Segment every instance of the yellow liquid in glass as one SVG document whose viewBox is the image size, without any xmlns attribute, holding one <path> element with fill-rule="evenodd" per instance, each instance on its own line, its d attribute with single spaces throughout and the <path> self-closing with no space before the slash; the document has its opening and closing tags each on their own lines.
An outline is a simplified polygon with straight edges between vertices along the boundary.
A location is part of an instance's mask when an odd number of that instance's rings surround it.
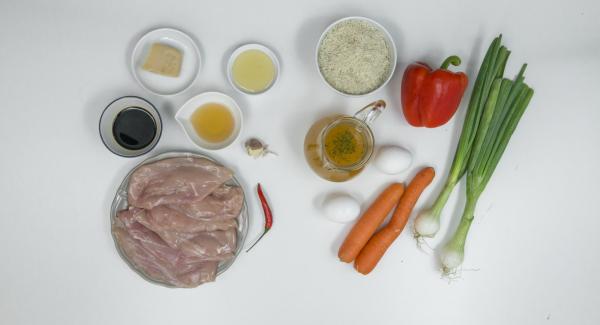
<svg viewBox="0 0 600 325">
<path fill-rule="evenodd" d="M 328 131 L 324 139 L 324 143 L 325 153 L 330 161 L 334 164 L 341 167 L 347 167 L 359 163 L 363 158 L 365 151 L 366 141 L 355 125 L 348 123 L 340 123 Z"/>
<path fill-rule="evenodd" d="M 199 107 L 198 107 L 191 117 L 191 122 L 197 135 L 206 141 L 213 143 L 219 143 L 228 139 L 231 135 L 234 129 L 235 123 L 234 118 L 229 108 L 219 103 L 208 103 Z"/>
<path fill-rule="evenodd" d="M 305 137 L 304 147 L 305 157 L 309 165 L 314 172 L 321 177 L 327 180 L 335 182 L 341 182 L 349 180 L 359 174 L 364 168 L 364 166 L 353 170 L 337 169 L 326 168 L 321 153 L 321 148 L 327 140 L 325 139 L 321 139 L 320 135 L 324 129 L 331 123 L 336 120 L 343 117 L 342 115 L 335 115 L 320 119 L 312 125 Z"/>
<path fill-rule="evenodd" d="M 241 89 L 247 92 L 254 93 L 262 92 L 270 86 L 274 80 L 276 73 L 275 64 L 267 54 L 259 50 L 252 49 L 240 53 L 236 58 L 232 66 L 232 78 L 235 84 Z"/>
</svg>

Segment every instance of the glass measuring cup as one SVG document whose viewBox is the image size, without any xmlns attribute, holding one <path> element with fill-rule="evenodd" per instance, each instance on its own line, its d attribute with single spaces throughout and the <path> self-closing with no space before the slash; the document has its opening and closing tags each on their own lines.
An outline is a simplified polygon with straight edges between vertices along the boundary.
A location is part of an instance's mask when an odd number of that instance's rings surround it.
<svg viewBox="0 0 600 325">
<path fill-rule="evenodd" d="M 367 105 L 358 111 L 354 116 L 336 115 L 326 117 L 314 123 L 307 133 L 304 146 L 305 157 L 310 167 L 322 178 L 336 182 L 341 182 L 351 179 L 362 171 L 372 156 L 374 148 L 374 137 L 370 125 L 381 113 L 386 108 L 386 103 L 382 100 L 378 100 Z"/>
</svg>

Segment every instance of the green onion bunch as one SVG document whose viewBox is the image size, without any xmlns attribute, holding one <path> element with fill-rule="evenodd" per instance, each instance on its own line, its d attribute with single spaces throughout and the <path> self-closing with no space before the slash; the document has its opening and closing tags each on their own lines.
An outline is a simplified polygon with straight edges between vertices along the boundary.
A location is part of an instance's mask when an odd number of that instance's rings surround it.
<svg viewBox="0 0 600 325">
<path fill-rule="evenodd" d="M 450 171 L 442 191 L 431 207 L 421 212 L 415 220 L 415 232 L 418 237 L 433 237 L 439 229 L 440 216 L 449 197 L 457 183 L 466 175 L 466 193 L 467 199 L 459 225 L 449 242 L 444 247 L 440 256 L 444 272 L 451 272 L 461 265 L 464 257 L 464 248 L 469 229 L 474 217 L 477 201 L 487 185 L 519 122 L 533 95 L 533 90 L 524 81 L 524 74 L 527 64 L 523 65 L 515 80 L 503 78 L 504 72 L 510 51 L 501 45 L 501 34 L 491 43 L 485 56 L 476 79 L 457 148 Z"/>
</svg>

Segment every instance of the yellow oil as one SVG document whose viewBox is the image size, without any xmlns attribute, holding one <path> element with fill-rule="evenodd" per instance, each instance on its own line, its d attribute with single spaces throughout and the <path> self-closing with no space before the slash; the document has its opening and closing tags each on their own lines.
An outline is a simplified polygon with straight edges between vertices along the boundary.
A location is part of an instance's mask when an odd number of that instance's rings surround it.
<svg viewBox="0 0 600 325">
<path fill-rule="evenodd" d="M 219 143 L 225 141 L 230 137 L 234 130 L 235 123 L 234 118 L 229 108 L 219 103 L 207 103 L 197 108 L 195 112 L 192 115 L 190 120 L 198 136 L 208 142 L 215 143 Z"/>
<path fill-rule="evenodd" d="M 365 151 L 366 141 L 361 133 L 354 124 L 348 123 L 339 123 L 331 128 L 325 135 L 324 144 L 325 153 L 330 161 L 334 164 L 341 167 L 346 167 L 354 165 L 360 162 L 363 158 Z"/>
<path fill-rule="evenodd" d="M 344 117 L 341 115 L 332 115 L 334 116 L 325 117 L 319 120 L 312 125 L 305 137 L 304 148 L 305 157 L 308 164 L 315 173 L 324 179 L 335 182 L 342 182 L 351 179 L 360 173 L 364 168 L 364 166 L 354 169 L 343 169 L 335 168 L 333 169 L 325 167 L 325 163 L 321 154 L 321 148 L 325 140 L 320 136 L 322 132 L 329 124 L 338 119 Z"/>
<path fill-rule="evenodd" d="M 276 74 L 275 64 L 267 54 L 259 50 L 253 49 L 240 53 L 236 58 L 232 66 L 232 78 L 234 83 L 241 89 L 247 92 L 256 93 L 266 90 L 274 81 Z"/>
</svg>

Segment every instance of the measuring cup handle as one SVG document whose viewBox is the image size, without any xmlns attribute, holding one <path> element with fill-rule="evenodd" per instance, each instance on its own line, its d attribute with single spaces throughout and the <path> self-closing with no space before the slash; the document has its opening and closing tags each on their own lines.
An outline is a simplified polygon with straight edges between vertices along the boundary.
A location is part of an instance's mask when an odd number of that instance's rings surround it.
<svg viewBox="0 0 600 325">
<path fill-rule="evenodd" d="M 382 113 L 386 106 L 385 100 L 377 100 L 367 105 L 357 112 L 354 117 L 363 121 L 367 123 L 371 123 Z"/>
</svg>

